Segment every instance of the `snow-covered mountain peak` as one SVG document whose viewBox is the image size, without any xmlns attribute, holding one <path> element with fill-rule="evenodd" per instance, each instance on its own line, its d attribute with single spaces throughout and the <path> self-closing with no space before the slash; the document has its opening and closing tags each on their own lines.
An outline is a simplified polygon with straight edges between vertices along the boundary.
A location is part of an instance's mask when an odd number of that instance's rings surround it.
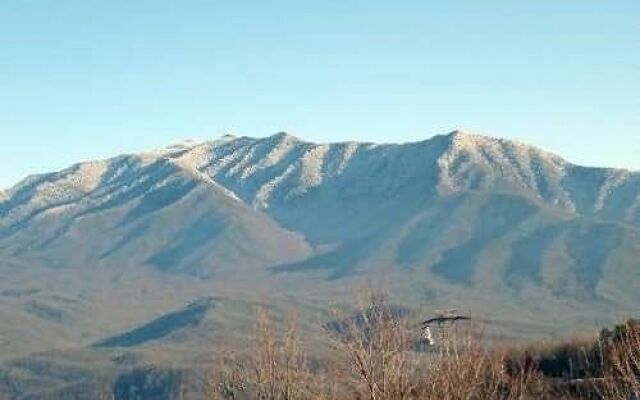
<svg viewBox="0 0 640 400">
<path fill-rule="evenodd" d="M 272 135 L 264 137 L 254 138 L 249 138 L 245 137 L 246 139 L 250 139 L 258 143 L 262 143 L 267 146 L 289 146 L 293 145 L 306 143 L 310 143 L 288 132 L 282 131 Z"/>
<path fill-rule="evenodd" d="M 224 141 L 228 141 L 236 139 L 238 137 L 235 135 L 230 133 L 226 133 L 226 134 L 221 135 L 219 139 L 217 140 Z"/>
<path fill-rule="evenodd" d="M 607 212 L 620 202 L 630 222 L 640 211 L 640 174 L 617 170 L 577 167 L 548 152 L 516 141 L 488 137 L 462 130 L 457 130 L 445 135 L 416 143 L 394 144 L 377 144 L 350 142 L 318 144 L 302 140 L 289 133 L 283 132 L 260 138 L 225 136 L 206 142 L 184 141 L 161 149 L 135 155 L 126 155 L 107 160 L 77 164 L 63 171 L 31 177 L 0 195 L 0 212 L 24 215 L 61 204 L 72 205 L 81 202 L 107 201 L 100 193 L 108 191 L 115 193 L 139 187 L 140 195 L 165 184 L 189 177 L 210 186 L 224 187 L 230 197 L 239 198 L 246 204 L 260 209 L 285 208 L 295 201 L 321 194 L 328 199 L 348 195 L 354 197 L 383 196 L 405 190 L 428 193 L 435 188 L 442 194 L 472 190 L 517 192 L 566 211 L 595 213 Z"/>
<path fill-rule="evenodd" d="M 497 138 L 481 135 L 475 134 L 468 131 L 460 130 L 456 130 L 451 133 L 448 136 L 450 139 L 453 146 L 463 147 L 467 147 L 483 145 L 487 145 L 498 140 Z"/>
<path fill-rule="evenodd" d="M 288 132 L 284 131 L 280 131 L 270 136 L 272 138 L 276 140 L 281 140 L 290 141 L 288 140 L 295 141 L 300 141 L 300 139 L 294 135 Z"/>
<path fill-rule="evenodd" d="M 460 128 L 457 128 L 444 135 L 450 138 L 462 137 L 467 136 L 475 136 L 477 135 L 468 130 Z"/>
<path fill-rule="evenodd" d="M 170 157 L 174 155 L 182 153 L 191 149 L 197 146 L 201 145 L 201 143 L 196 141 L 187 139 L 164 147 L 155 149 L 141 153 L 140 156 L 148 161 L 153 161 L 158 158 L 165 157 Z"/>
<path fill-rule="evenodd" d="M 548 167 L 559 171 L 565 168 L 569 163 L 557 155 L 531 145 L 515 140 L 499 138 L 472 133 L 465 131 L 457 130 L 447 135 L 448 147 L 441 159 L 445 165 L 457 159 L 462 158 L 467 161 L 488 166 L 498 167 L 503 169 L 527 167 L 535 168 L 537 164 L 542 164 Z"/>
</svg>

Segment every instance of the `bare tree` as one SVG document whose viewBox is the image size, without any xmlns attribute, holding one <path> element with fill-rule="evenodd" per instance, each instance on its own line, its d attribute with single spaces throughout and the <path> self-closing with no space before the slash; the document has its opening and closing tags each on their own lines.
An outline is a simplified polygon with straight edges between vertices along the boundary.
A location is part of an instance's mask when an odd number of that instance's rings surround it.
<svg viewBox="0 0 640 400">
<path fill-rule="evenodd" d="M 605 369 L 605 383 L 602 392 L 602 397 L 606 399 L 619 400 L 636 400 L 640 399 L 640 323 L 630 320 L 620 325 L 613 331 L 606 346 L 604 357 Z"/>
</svg>

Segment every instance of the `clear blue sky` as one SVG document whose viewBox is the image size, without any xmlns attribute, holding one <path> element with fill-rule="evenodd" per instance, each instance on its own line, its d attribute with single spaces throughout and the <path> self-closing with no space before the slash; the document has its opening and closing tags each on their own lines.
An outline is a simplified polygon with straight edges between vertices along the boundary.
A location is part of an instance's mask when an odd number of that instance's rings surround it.
<svg viewBox="0 0 640 400">
<path fill-rule="evenodd" d="M 575 162 L 640 169 L 640 0 L 455 1 L 293 1 L 0 0 L 0 188 L 9 186 L 27 174 L 57 169 L 78 161 L 161 146 L 184 139 L 210 139 L 226 132 L 261 137 L 284 129 L 309 140 L 326 141 L 346 140 L 393 141 L 418 140 L 459 127 L 492 135 L 519 139 L 553 151 Z"/>
</svg>

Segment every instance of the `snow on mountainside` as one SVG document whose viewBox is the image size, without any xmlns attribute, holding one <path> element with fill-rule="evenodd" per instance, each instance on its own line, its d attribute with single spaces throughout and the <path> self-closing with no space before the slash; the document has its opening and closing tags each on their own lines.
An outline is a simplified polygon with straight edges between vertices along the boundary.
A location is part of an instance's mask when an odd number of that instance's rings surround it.
<svg viewBox="0 0 640 400">
<path fill-rule="evenodd" d="M 122 329 L 157 317 L 156 313 L 180 308 L 180 302 L 222 292 L 234 299 L 279 297 L 288 304 L 294 299 L 321 308 L 349 293 L 355 283 L 372 282 L 381 277 L 396 295 L 410 304 L 466 307 L 480 314 L 494 313 L 500 318 L 533 321 L 543 327 L 585 323 L 626 310 L 637 310 L 640 298 L 636 283 L 640 280 L 640 172 L 576 166 L 555 155 L 525 144 L 456 131 L 416 143 L 382 144 L 348 142 L 317 145 L 282 132 L 266 138 L 224 136 L 204 143 L 185 142 L 145 153 L 77 164 L 61 171 L 29 177 L 0 196 L 0 308 L 7 307 L 18 315 L 33 313 L 33 302 L 62 295 L 80 299 L 80 309 L 45 300 L 59 312 L 44 313 L 48 323 L 61 324 L 82 338 L 86 328 L 93 338 L 113 336 L 112 323 Z M 141 314 L 131 314 L 130 303 L 141 307 Z"/>
<path fill-rule="evenodd" d="M 149 185 L 146 190 L 166 184 L 170 176 L 167 169 L 178 168 L 204 182 L 225 188 L 230 197 L 238 198 L 254 208 L 265 209 L 284 207 L 289 203 L 323 192 L 362 194 L 387 193 L 418 184 L 425 191 L 436 189 L 442 194 L 470 190 L 495 190 L 520 193 L 561 210 L 640 224 L 640 174 L 623 170 L 581 167 L 568 163 L 559 157 L 536 148 L 512 141 L 481 136 L 457 131 L 445 136 L 438 136 L 422 142 L 403 144 L 342 143 L 326 144 L 310 143 L 284 133 L 261 139 L 226 136 L 214 141 L 201 143 L 187 142 L 139 155 L 121 156 L 108 160 L 78 164 L 60 172 L 30 177 L 9 190 L 0 201 L 1 227 L 6 227 L 40 212 L 65 212 L 75 208 L 94 208 L 136 185 Z M 154 183 L 147 181 L 155 175 Z"/>
<path fill-rule="evenodd" d="M 12 189 L 8 200 L 0 204 L 0 252 L 38 264 L 67 266 L 108 264 L 152 265 L 161 270 L 188 271 L 193 274 L 211 275 L 211 265 L 217 265 L 217 271 L 233 265 L 261 265 L 293 260 L 308 254 L 308 246 L 299 235 L 286 231 L 265 215 L 247 207 L 230 192 L 197 170 L 189 167 L 178 155 L 189 148 L 173 149 L 135 156 L 121 156 L 105 161 L 79 164 L 57 173 L 28 178 Z"/>
<path fill-rule="evenodd" d="M 261 208 L 269 208 L 271 203 L 281 203 L 303 195 L 315 186 L 328 186 L 347 175 L 354 176 L 353 184 L 380 186 L 386 184 L 393 188 L 405 181 L 429 176 L 434 170 L 438 173 L 437 185 L 443 191 L 456 191 L 474 189 L 521 191 L 550 205 L 571 211 L 590 214 L 602 213 L 606 216 L 637 223 L 640 188 L 640 174 L 620 170 L 578 167 L 539 149 L 510 141 L 455 132 L 445 137 L 437 137 L 425 142 L 402 145 L 378 145 L 363 143 L 315 144 L 305 142 L 286 134 L 279 134 L 266 139 L 253 139 L 243 138 L 230 142 L 205 144 L 177 156 L 189 160 L 189 164 L 216 180 L 221 181 L 248 203 Z M 385 167 L 373 182 L 368 175 Z M 625 210 L 621 215 L 614 215 L 621 207 Z M 370 187 L 363 187 L 363 191 L 375 190 Z"/>
<path fill-rule="evenodd" d="M 513 141 L 459 133 L 452 134 L 451 148 L 441 158 L 442 182 L 456 190 L 473 188 L 519 190 L 540 200 L 551 206 L 570 211 L 631 222 L 636 224 L 640 223 L 638 206 L 640 198 L 640 174 L 620 169 L 592 168 L 574 165 L 551 153 Z"/>
<path fill-rule="evenodd" d="M 432 174 L 437 173 L 437 187 L 443 192 L 484 189 L 491 190 L 519 191 L 554 207 L 573 212 L 598 215 L 639 224 L 640 198 L 640 174 L 622 170 L 580 167 L 569 163 L 554 155 L 536 148 L 512 141 L 479 136 L 457 131 L 447 136 L 404 145 L 359 143 L 313 144 L 283 133 L 264 139 L 239 138 L 231 141 L 205 143 L 177 155 L 177 160 L 187 160 L 188 165 L 204 173 L 225 186 L 253 207 L 269 209 L 303 196 L 314 188 L 325 189 L 347 179 L 363 193 L 374 192 L 380 189 L 395 189 L 403 184 L 430 178 Z"/>
</svg>

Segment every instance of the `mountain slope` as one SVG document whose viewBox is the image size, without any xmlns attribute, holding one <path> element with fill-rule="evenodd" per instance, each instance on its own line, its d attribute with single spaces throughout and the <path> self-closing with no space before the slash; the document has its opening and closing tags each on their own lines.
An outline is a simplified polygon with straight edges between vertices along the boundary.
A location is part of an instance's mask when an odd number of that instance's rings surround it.
<svg viewBox="0 0 640 400">
<path fill-rule="evenodd" d="M 397 145 L 384 145 L 361 143 L 312 144 L 283 133 L 264 139 L 238 138 L 201 144 L 174 156 L 178 160 L 187 163 L 235 193 L 247 203 L 257 208 L 272 210 L 275 214 L 280 207 L 295 205 L 302 200 L 330 195 L 337 196 L 333 200 L 350 200 L 359 196 L 387 195 L 411 187 L 421 194 L 428 194 L 436 188 L 440 193 L 480 190 L 517 192 L 534 198 L 552 207 L 585 215 L 590 215 L 638 224 L 640 205 L 640 174 L 622 170 L 582 167 L 571 164 L 552 154 L 516 142 L 468 134 L 457 131 L 445 136 L 437 136 L 427 141 Z"/>
<path fill-rule="evenodd" d="M 456 132 L 417 143 L 383 145 L 364 143 L 313 144 L 284 133 L 263 139 L 224 137 L 216 141 L 178 146 L 138 156 L 124 156 L 108 161 L 79 164 L 62 172 L 32 177 L 6 192 L 9 199 L 2 202 L 0 208 L 3 227 L 42 211 L 61 212 L 67 206 L 90 200 L 97 207 L 110 207 L 108 201 L 116 202 L 148 189 L 159 180 L 166 179 L 176 168 L 198 179 L 227 189 L 230 197 L 236 196 L 255 209 L 267 210 L 269 214 L 286 219 L 300 203 L 320 207 L 322 201 L 344 203 L 377 196 L 389 200 L 388 194 L 401 195 L 413 189 L 413 197 L 474 190 L 515 192 L 535 199 L 550 207 L 574 213 L 636 224 L 640 223 L 640 174 L 622 170 L 575 166 L 552 154 L 516 142 Z M 167 187 L 164 192 L 179 196 L 181 188 Z"/>
<path fill-rule="evenodd" d="M 635 285 L 640 276 L 640 174 L 623 170 L 579 167 L 547 152 L 521 143 L 458 132 L 419 142 L 402 144 L 343 143 L 313 144 L 284 133 L 261 139 L 228 136 L 206 143 L 186 143 L 151 152 L 74 165 L 66 170 L 30 177 L 5 192 L 0 200 L 0 288 L 61 291 L 81 299 L 85 306 L 70 313 L 68 322 L 82 327 L 86 343 L 103 338 L 182 306 L 185 301 L 223 291 L 231 297 L 308 301 L 326 305 L 340 297 L 356 282 L 384 279 L 405 302 L 419 304 L 426 301 L 466 306 L 478 312 L 500 313 L 559 324 L 564 318 L 534 314 L 543 306 L 588 322 L 603 314 L 636 309 L 640 301 Z M 98 302 L 121 304 L 123 292 L 144 303 L 147 308 L 134 315 L 98 307 Z M 0 296 L 0 306 L 23 310 L 29 296 L 17 303 L 9 296 Z M 157 305 L 160 292 L 171 288 L 173 297 Z M 100 315 L 100 323 L 93 323 L 91 315 Z"/>
<path fill-rule="evenodd" d="M 11 190 L 11 199 L 0 206 L 3 213 L 0 246 L 3 255 L 42 265 L 63 268 L 78 266 L 150 265 L 163 270 L 178 270 L 207 275 L 217 269 L 247 265 L 269 265 L 275 262 L 303 257 L 310 251 L 301 237 L 283 229 L 262 213 L 247 207 L 226 190 L 197 172 L 184 169 L 163 155 L 156 157 L 121 157 L 103 162 L 81 164 L 59 173 L 30 178 Z"/>
<path fill-rule="evenodd" d="M 65 170 L 29 177 L 0 195 L 0 384 L 15 395 L 61 393 L 90 386 L 100 377 L 140 365 L 182 362 L 188 365 L 206 362 L 211 344 L 237 341 L 251 329 L 254 307 L 261 305 L 282 318 L 292 308 L 297 309 L 307 340 L 318 340 L 328 310 L 350 299 L 353 288 L 363 283 L 384 287 L 399 307 L 426 312 L 440 308 L 457 307 L 488 323 L 488 332 L 515 337 L 535 337 L 604 326 L 621 315 L 637 313 L 640 305 L 640 172 L 576 166 L 548 152 L 521 143 L 458 132 L 419 142 L 400 144 L 346 143 L 314 144 L 284 133 L 265 138 L 225 137 L 206 143 L 189 142 L 154 151 L 73 165 Z"/>
</svg>

